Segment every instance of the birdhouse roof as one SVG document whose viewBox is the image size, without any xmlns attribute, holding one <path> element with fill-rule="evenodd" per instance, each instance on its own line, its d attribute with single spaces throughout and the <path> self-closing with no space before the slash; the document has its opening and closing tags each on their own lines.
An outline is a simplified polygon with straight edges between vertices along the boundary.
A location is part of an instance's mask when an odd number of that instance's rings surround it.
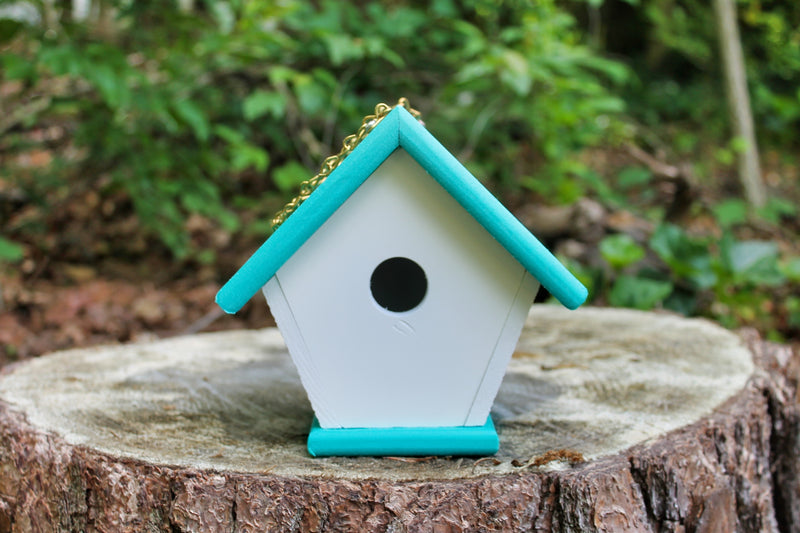
<svg viewBox="0 0 800 533">
<path fill-rule="evenodd" d="M 404 149 L 532 275 L 565 307 L 573 309 L 581 305 L 587 297 L 587 290 L 544 246 L 537 238 L 492 195 L 489 191 L 402 106 L 395 106 L 297 209 L 280 226 L 219 291 L 215 300 L 228 313 L 236 313 L 328 219 L 373 172 L 398 148 Z"/>
</svg>

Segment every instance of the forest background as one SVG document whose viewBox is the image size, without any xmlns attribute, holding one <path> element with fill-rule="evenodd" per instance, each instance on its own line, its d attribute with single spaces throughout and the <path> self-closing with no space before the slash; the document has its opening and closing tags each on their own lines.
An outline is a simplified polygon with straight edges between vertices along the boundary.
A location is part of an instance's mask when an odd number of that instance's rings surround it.
<svg viewBox="0 0 800 533">
<path fill-rule="evenodd" d="M 771 340 L 800 341 L 800 168 L 800 3 L 784 0 L 738 0 L 736 6 L 766 200 L 752 202 L 739 184 L 737 160 L 749 145 L 732 131 L 718 35 L 719 18 L 711 3 L 699 0 L 455 0 L 371 2 L 310 1 L 0 0 L 0 364 L 65 347 L 272 323 L 263 302 L 250 303 L 237 317 L 223 317 L 213 302 L 214 293 L 270 232 L 270 219 L 377 104 L 407 96 L 431 132 L 559 256 L 589 288 L 591 304 L 663 310 L 714 319 L 729 327 L 754 326 Z"/>
</svg>

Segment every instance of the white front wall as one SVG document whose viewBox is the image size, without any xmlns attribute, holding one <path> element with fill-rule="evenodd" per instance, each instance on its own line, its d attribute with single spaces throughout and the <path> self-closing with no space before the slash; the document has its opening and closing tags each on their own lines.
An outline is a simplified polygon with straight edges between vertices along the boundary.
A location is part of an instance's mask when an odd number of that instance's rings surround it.
<svg viewBox="0 0 800 533">
<path fill-rule="evenodd" d="M 483 425 L 538 285 L 519 263 L 404 151 L 399 148 L 280 269 L 264 290 L 302 378 L 322 427 L 377 427 Z M 369 290 L 371 273 L 383 260 L 399 256 L 414 260 L 427 272 L 428 292 L 419 306 L 405 313 L 392 313 L 378 306 Z"/>
</svg>

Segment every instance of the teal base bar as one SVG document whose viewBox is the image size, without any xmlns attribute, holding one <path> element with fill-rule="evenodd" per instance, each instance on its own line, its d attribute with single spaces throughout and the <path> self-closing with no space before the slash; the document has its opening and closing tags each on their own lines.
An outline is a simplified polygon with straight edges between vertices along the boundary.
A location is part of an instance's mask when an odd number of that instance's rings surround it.
<svg viewBox="0 0 800 533">
<path fill-rule="evenodd" d="M 427 456 L 431 455 L 448 456 L 452 455 L 473 456 L 482 456 L 495 454 L 499 447 L 499 439 L 491 418 L 482 426 L 426 427 L 363 428 L 337 428 L 329 429 L 321 428 L 315 416 L 313 421 L 307 443 L 309 453 L 314 457 L 335 456 Z"/>
</svg>

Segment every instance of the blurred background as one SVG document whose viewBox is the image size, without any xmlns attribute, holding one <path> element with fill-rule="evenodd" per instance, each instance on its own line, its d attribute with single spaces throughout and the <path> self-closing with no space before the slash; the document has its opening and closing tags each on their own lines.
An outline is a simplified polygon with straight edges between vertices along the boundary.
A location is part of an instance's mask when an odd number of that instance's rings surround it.
<svg viewBox="0 0 800 533">
<path fill-rule="evenodd" d="M 237 327 L 260 327 L 272 324 L 265 302 L 257 297 L 236 317 L 222 317 L 212 300 L 217 289 L 270 233 L 270 219 L 379 102 L 394 103 L 403 95 L 421 112 L 426 127 L 589 286 L 591 304 L 662 310 L 715 319 L 728 327 L 754 326 L 770 340 L 800 341 L 800 190 L 798 186 L 800 131 L 800 3 L 786 0 L 602 0 L 337 2 L 331 1 L 0 0 L 0 364 L 61 348 Z M 728 65 L 742 65 L 748 91 L 738 94 Z M 734 8 L 739 34 L 722 38 L 726 11 Z M 750 138 L 739 126 L 749 116 L 757 136 Z"/>
</svg>

